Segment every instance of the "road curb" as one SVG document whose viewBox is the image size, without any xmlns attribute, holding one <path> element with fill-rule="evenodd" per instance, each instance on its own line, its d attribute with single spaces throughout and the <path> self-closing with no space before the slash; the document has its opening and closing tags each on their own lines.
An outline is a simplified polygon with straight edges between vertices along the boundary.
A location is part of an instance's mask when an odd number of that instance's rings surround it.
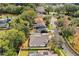
<svg viewBox="0 0 79 59">
<path fill-rule="evenodd" d="M 67 39 L 64 39 L 69 47 L 70 47 L 75 54 L 79 56 L 79 52 L 76 51 L 70 44 Z"/>
</svg>

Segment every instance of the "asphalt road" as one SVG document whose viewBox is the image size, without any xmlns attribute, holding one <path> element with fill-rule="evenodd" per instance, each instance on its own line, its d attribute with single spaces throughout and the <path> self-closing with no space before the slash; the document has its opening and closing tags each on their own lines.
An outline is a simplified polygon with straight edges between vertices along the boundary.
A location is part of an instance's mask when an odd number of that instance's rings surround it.
<svg viewBox="0 0 79 59">
<path fill-rule="evenodd" d="M 71 49 L 65 41 L 63 37 L 59 35 L 59 33 L 56 27 L 55 21 L 56 23 L 57 19 L 56 18 L 52 17 L 50 23 L 50 25 L 51 23 L 54 28 L 52 31 L 54 32 L 54 35 L 55 39 L 59 45 L 60 40 L 62 42 L 61 46 L 63 47 L 63 51 L 68 55 L 66 56 L 76 56 L 76 53 L 75 55 L 74 51 L 71 50 Z"/>
</svg>

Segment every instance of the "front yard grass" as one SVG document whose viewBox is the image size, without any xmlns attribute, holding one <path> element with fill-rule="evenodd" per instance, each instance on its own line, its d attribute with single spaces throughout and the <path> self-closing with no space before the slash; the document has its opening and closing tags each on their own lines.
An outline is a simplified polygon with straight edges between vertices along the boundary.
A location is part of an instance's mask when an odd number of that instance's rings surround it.
<svg viewBox="0 0 79 59">
<path fill-rule="evenodd" d="M 14 18 L 18 16 L 15 14 L 2 14 L 0 17 L 0 18 L 4 19 L 8 17 L 9 18 L 15 19 Z"/>
<path fill-rule="evenodd" d="M 52 30 L 53 28 L 51 24 L 48 24 L 48 30 Z"/>
<path fill-rule="evenodd" d="M 62 49 L 56 48 L 54 49 L 56 53 L 60 56 L 66 56 L 66 54 Z"/>
<path fill-rule="evenodd" d="M 28 56 L 29 51 L 27 50 L 23 50 L 21 49 L 19 52 L 18 56 Z M 26 40 L 25 44 L 24 42 L 22 48 L 29 48 L 28 47 L 29 40 Z"/>
</svg>

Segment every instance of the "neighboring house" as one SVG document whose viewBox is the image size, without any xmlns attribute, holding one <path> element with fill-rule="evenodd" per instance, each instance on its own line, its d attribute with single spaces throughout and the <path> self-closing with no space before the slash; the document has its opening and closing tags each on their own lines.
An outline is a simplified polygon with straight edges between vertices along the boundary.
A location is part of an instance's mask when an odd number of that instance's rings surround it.
<svg viewBox="0 0 79 59">
<path fill-rule="evenodd" d="M 35 29 L 37 30 L 33 33 L 31 33 L 30 38 L 29 46 L 32 47 L 37 47 L 42 46 L 42 47 L 46 46 L 47 42 L 48 44 L 49 38 L 49 32 L 48 34 L 47 29 L 45 23 L 43 19 L 43 17 L 39 16 L 38 17 L 33 20 L 35 20 L 34 29 Z"/>
<path fill-rule="evenodd" d="M 36 32 L 41 33 L 43 31 L 47 31 L 47 30 L 46 26 L 45 26 L 41 24 L 35 24 L 34 27 L 36 30 Z"/>
<path fill-rule="evenodd" d="M 35 23 L 33 27 L 37 30 L 35 31 L 40 33 L 42 30 L 48 31 L 47 30 L 45 23 L 43 19 L 43 17 L 39 16 L 33 20 L 35 20 Z"/>
<path fill-rule="evenodd" d="M 54 51 L 42 50 L 41 51 L 37 50 L 39 51 L 34 51 L 29 53 L 29 56 L 58 56 L 58 54 L 55 54 Z"/>
<path fill-rule="evenodd" d="M 66 16 L 64 18 L 64 26 L 67 27 L 68 27 L 71 22 L 68 18 L 70 17 Z"/>
<path fill-rule="evenodd" d="M 44 25 L 45 27 L 45 23 L 43 19 L 43 16 L 36 16 L 38 17 L 34 19 L 35 23 L 37 24 Z"/>
<path fill-rule="evenodd" d="M 39 33 L 32 33 L 30 36 L 29 46 L 32 47 L 44 47 L 48 44 L 49 40 L 50 40 L 49 35 L 48 33 L 41 33 L 43 34 Z"/>
<path fill-rule="evenodd" d="M 8 25 L 4 25 L 6 24 L 10 21 L 12 20 L 8 18 L 9 19 L 0 19 L 0 27 L 3 28 L 8 28 Z"/>
<path fill-rule="evenodd" d="M 45 12 L 45 10 L 43 6 L 39 6 L 36 8 L 36 12 L 42 14 L 46 13 Z"/>
</svg>

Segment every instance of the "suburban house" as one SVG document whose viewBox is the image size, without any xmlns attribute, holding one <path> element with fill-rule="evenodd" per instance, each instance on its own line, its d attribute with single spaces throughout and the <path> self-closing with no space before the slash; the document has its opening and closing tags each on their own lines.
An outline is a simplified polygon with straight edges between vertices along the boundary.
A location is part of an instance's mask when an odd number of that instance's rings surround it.
<svg viewBox="0 0 79 59">
<path fill-rule="evenodd" d="M 45 10 L 43 6 L 40 6 L 36 8 L 36 12 L 42 14 L 46 13 L 45 12 Z"/>
<path fill-rule="evenodd" d="M 48 32 L 47 31 L 47 30 L 46 26 L 37 24 L 35 24 L 34 27 L 36 30 L 36 32 L 41 33 L 44 31 Z"/>
<path fill-rule="evenodd" d="M 34 19 L 35 23 L 33 27 L 35 28 L 33 29 L 36 29 L 34 33 L 29 33 L 31 34 L 30 37 L 29 46 L 32 47 L 45 47 L 46 46 L 50 39 L 49 36 L 49 32 L 48 34 L 47 29 L 44 21 L 42 16 L 38 16 L 38 17 Z"/>
<path fill-rule="evenodd" d="M 70 21 L 68 16 L 65 16 L 64 19 L 64 26 L 67 27 L 68 27 L 71 22 L 72 21 Z"/>
<path fill-rule="evenodd" d="M 43 16 L 37 16 L 34 20 L 36 24 L 43 25 L 45 26 L 45 23 L 43 19 Z"/>
<path fill-rule="evenodd" d="M 39 16 L 33 20 L 35 20 L 35 23 L 33 27 L 37 30 L 35 31 L 39 33 L 42 31 L 47 31 L 47 29 L 44 21 L 42 16 Z"/>
<path fill-rule="evenodd" d="M 10 26 L 6 25 L 9 21 L 13 20 L 9 18 L 6 19 L 0 19 L 0 28 L 8 28 Z"/>
<path fill-rule="evenodd" d="M 35 31 L 34 32 L 30 32 L 29 46 L 29 48 L 31 48 L 38 49 L 38 51 L 31 51 L 29 52 L 29 56 L 45 56 L 50 55 L 48 56 L 54 55 L 58 55 L 53 53 L 53 52 L 47 50 L 43 50 L 39 51 L 40 48 L 41 50 L 43 48 L 48 49 L 48 46 L 47 46 L 52 37 L 51 36 L 49 32 L 48 34 L 48 30 L 46 26 L 42 16 L 39 16 L 33 20 L 36 22 L 34 23 L 33 27 Z"/>
<path fill-rule="evenodd" d="M 30 39 L 29 44 L 30 47 L 45 47 L 48 43 L 50 39 L 49 34 L 50 33 L 41 33 L 43 34 L 39 33 L 34 33 L 30 35 Z"/>
</svg>

